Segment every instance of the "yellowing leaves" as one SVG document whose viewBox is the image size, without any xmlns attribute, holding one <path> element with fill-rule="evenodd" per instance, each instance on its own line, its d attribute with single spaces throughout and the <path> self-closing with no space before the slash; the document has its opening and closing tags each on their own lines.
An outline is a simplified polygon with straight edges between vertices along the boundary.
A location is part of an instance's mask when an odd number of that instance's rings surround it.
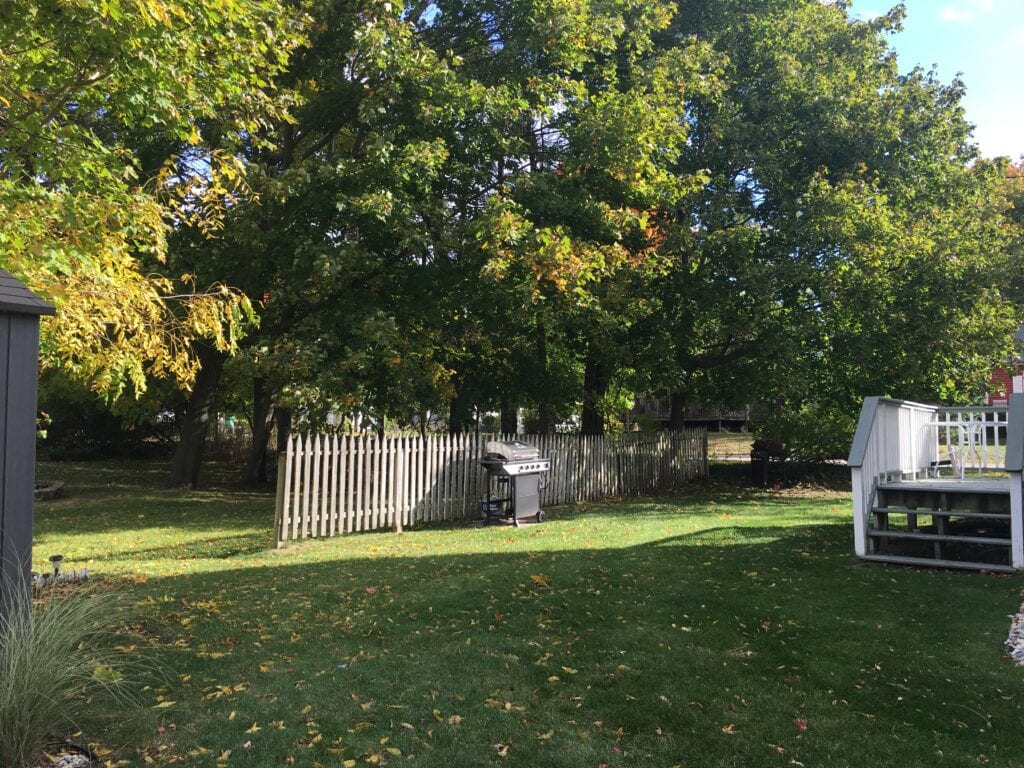
<svg viewBox="0 0 1024 768">
<path fill-rule="evenodd" d="M 242 682 L 232 685 L 219 685 L 204 690 L 204 699 L 209 700 L 215 700 L 227 697 L 231 697 L 240 692 L 247 690 L 249 686 L 247 682 Z"/>
<path fill-rule="evenodd" d="M 507 712 L 523 712 L 527 710 L 523 705 L 518 705 L 510 701 L 504 701 L 493 698 L 487 698 L 484 703 L 487 708 L 498 709 Z"/>
</svg>

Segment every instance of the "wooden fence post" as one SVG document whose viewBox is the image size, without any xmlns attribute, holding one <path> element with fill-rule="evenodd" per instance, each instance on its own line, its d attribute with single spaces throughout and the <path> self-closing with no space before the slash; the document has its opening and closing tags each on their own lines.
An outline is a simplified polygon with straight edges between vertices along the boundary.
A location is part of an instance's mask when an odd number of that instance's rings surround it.
<svg viewBox="0 0 1024 768">
<path fill-rule="evenodd" d="M 9 273 L 0 269 L 0 375 L 0 616 L 6 615 L 13 606 L 28 605 L 27 600 L 19 599 L 19 591 L 30 589 L 34 494 L 39 334 L 40 316 L 54 314 L 54 309 L 32 293 Z"/>
<path fill-rule="evenodd" d="M 287 496 L 288 473 L 290 462 L 290 455 L 286 453 L 278 456 L 275 508 L 275 517 L 274 528 L 275 548 L 281 548 L 283 541 L 283 535 L 286 531 L 282 528 L 285 517 L 284 509 Z"/>
</svg>

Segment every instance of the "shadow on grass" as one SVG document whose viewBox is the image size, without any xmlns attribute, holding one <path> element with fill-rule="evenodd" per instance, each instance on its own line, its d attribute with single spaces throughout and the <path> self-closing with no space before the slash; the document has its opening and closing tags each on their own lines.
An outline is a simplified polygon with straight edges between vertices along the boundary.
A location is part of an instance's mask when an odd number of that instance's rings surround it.
<svg viewBox="0 0 1024 768">
<path fill-rule="evenodd" d="M 932 766 L 938 749 L 952 766 L 986 760 L 1004 766 L 1023 751 L 1024 676 L 1001 658 L 1007 613 L 1015 608 L 1020 579 L 864 565 L 850 555 L 850 527 L 838 525 L 740 527 L 716 525 L 625 548 L 517 551 L 529 530 L 492 528 L 480 536 L 494 551 L 465 554 L 434 552 L 414 534 L 375 537 L 392 550 L 347 557 L 340 541 L 295 545 L 270 566 L 149 580 L 139 595 L 152 600 L 143 635 L 159 644 L 159 659 L 184 677 L 179 687 L 165 693 L 177 702 L 172 712 L 150 710 L 142 726 L 148 740 L 158 724 L 174 722 L 172 751 L 231 749 L 231 765 L 312 764 L 343 759 L 398 761 L 389 748 L 426 766 L 494 765 L 496 744 L 511 745 L 505 766 L 729 765 L 866 765 Z M 325 561 L 291 564 L 287 558 L 310 556 Z M 421 557 L 407 554 L 421 542 L 427 549 Z"/>
</svg>

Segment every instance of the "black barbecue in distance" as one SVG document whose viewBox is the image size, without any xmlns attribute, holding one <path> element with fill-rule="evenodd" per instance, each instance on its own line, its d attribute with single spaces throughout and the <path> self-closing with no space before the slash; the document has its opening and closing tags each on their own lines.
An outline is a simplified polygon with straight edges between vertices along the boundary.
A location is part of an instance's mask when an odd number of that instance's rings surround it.
<svg viewBox="0 0 1024 768">
<path fill-rule="evenodd" d="M 486 525 L 509 520 L 518 528 L 520 519 L 531 518 L 540 523 L 546 518 L 540 504 L 541 476 L 550 470 L 551 459 L 541 458 L 538 447 L 519 441 L 490 441 L 485 444 L 485 454 L 480 462 L 487 472 L 487 499 L 481 502 L 481 511 Z"/>
</svg>

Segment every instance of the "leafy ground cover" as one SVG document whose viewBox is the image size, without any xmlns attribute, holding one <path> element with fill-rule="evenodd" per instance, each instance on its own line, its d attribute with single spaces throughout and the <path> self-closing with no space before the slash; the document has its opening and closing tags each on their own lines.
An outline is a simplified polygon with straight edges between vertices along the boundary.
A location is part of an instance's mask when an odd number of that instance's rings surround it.
<svg viewBox="0 0 1024 768">
<path fill-rule="evenodd" d="M 122 633 L 124 647 L 153 659 L 167 671 L 142 692 L 143 706 L 103 738 L 110 765 L 269 766 L 419 765 L 424 766 L 911 766 L 1024 765 L 1024 672 L 1004 659 L 1002 644 L 1023 585 L 1020 578 L 866 565 L 852 558 L 848 495 L 806 490 L 759 492 L 719 484 L 666 498 L 619 501 L 551 510 L 548 524 L 520 529 L 457 526 L 299 543 L 281 551 L 270 550 L 271 497 L 220 487 L 190 493 L 156 490 L 161 472 L 149 465 L 63 465 L 42 467 L 39 475 L 68 481 L 69 498 L 38 506 L 36 559 L 60 552 L 73 568 L 87 567 L 129 592 L 133 606 Z"/>
</svg>

